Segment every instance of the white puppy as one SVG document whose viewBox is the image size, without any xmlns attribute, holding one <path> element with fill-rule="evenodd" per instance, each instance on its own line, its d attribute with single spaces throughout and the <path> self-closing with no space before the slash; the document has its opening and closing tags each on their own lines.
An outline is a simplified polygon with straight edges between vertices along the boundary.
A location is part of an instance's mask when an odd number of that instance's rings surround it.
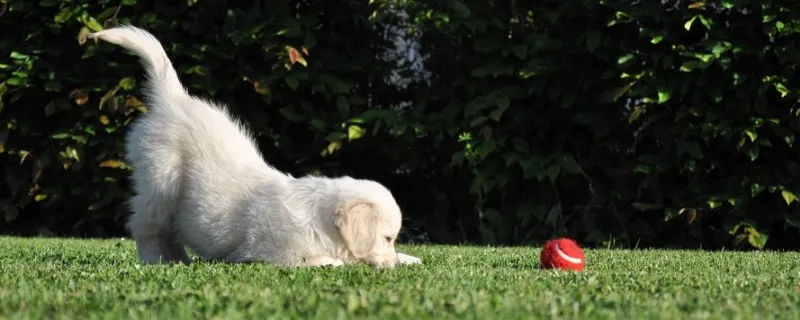
<svg viewBox="0 0 800 320">
<path fill-rule="evenodd" d="M 247 130 L 227 112 L 227 107 L 190 95 L 179 80 L 177 73 L 159 41 L 149 32 L 129 25 L 92 33 L 89 38 L 99 39 L 124 47 L 139 56 L 146 71 L 145 96 L 149 111 L 131 124 L 126 141 L 126 159 L 133 166 L 132 181 L 135 194 L 130 201 L 132 213 L 127 225 L 136 243 L 140 258 L 146 263 L 182 262 L 191 263 L 184 247 L 189 248 L 205 259 L 239 262 L 258 261 L 287 266 L 340 265 L 362 261 L 376 267 L 393 267 L 399 264 L 418 264 L 422 260 L 395 251 L 394 244 L 401 227 L 401 211 L 389 190 L 377 182 L 350 178 L 303 177 L 295 178 L 279 171 L 265 162 Z"/>
</svg>

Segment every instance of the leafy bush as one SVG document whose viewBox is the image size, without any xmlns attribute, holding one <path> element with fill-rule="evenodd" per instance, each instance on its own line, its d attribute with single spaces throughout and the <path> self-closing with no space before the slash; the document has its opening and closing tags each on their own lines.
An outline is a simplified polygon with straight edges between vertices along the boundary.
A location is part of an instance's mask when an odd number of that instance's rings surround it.
<svg viewBox="0 0 800 320">
<path fill-rule="evenodd" d="M 269 162 L 294 173 L 350 174 L 379 180 L 393 189 L 408 217 L 409 235 L 428 235 L 432 241 L 498 244 L 532 244 L 555 235 L 568 235 L 588 245 L 772 248 L 797 248 L 800 238 L 796 207 L 798 151 L 794 144 L 799 103 L 800 13 L 783 4 L 746 1 L 527 1 L 374 1 L 360 0 L 263 2 L 195 1 L 177 4 L 98 1 L 65 2 L 46 0 L 35 2 L 1 2 L 0 15 L 0 144 L 5 185 L 0 185 L 0 199 L 5 219 L 0 232 L 104 236 L 123 234 L 128 169 L 121 156 L 125 125 L 145 108 L 137 97 L 142 70 L 134 58 L 113 46 L 85 41 L 88 32 L 124 22 L 145 27 L 161 38 L 191 92 L 228 103 L 254 130 Z M 410 45 L 422 59 L 403 59 Z M 407 39 L 398 52 L 398 39 Z"/>
<path fill-rule="evenodd" d="M 447 132 L 445 140 L 460 140 L 465 148 L 453 155 L 453 164 L 471 172 L 467 180 L 478 212 L 477 237 L 492 243 L 522 243 L 557 234 L 570 235 L 589 243 L 612 245 L 608 239 L 627 245 L 656 245 L 702 247 L 738 246 L 763 248 L 772 233 L 774 247 L 797 247 L 797 215 L 795 202 L 798 150 L 793 143 L 797 128 L 800 13 L 786 5 L 739 1 L 692 2 L 676 1 L 649 2 L 609 1 L 598 3 L 579 1 L 482 1 L 476 0 L 416 5 L 423 50 L 429 57 L 425 63 L 434 78 L 417 100 L 430 122 L 430 132 Z"/>
</svg>

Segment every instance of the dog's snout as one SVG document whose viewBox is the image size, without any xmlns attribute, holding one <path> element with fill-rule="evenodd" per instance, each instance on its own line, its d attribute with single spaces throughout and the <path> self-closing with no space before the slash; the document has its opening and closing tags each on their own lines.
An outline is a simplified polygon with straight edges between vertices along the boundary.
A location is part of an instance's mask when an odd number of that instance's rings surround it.
<svg viewBox="0 0 800 320">
<path fill-rule="evenodd" d="M 387 258 L 385 260 L 386 264 L 387 264 L 391 267 L 395 266 L 397 262 L 397 255 L 395 251 L 396 250 L 392 250 L 387 254 Z"/>
</svg>

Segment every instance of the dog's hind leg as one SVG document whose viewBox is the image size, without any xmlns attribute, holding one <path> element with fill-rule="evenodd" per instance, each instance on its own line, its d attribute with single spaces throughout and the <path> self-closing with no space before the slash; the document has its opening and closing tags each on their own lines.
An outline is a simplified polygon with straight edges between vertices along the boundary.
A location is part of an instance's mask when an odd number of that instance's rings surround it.
<svg viewBox="0 0 800 320">
<path fill-rule="evenodd" d="M 175 212 L 174 204 L 170 201 L 164 201 L 169 199 L 163 199 L 162 195 L 151 193 L 140 193 L 133 196 L 130 201 L 132 213 L 128 222 L 127 227 L 136 243 L 136 246 L 141 260 L 147 263 L 153 264 L 175 262 L 175 254 L 172 253 L 177 245 L 171 235 L 171 215 Z"/>
<path fill-rule="evenodd" d="M 140 259 L 145 262 L 152 264 L 176 262 L 191 263 L 183 244 L 177 239 L 173 221 L 175 217 L 180 189 L 180 166 L 170 165 L 177 160 L 172 153 L 161 150 L 146 150 L 150 161 L 134 161 L 134 163 L 154 163 L 167 164 L 160 167 L 151 165 L 136 167 L 132 175 L 132 179 L 136 193 L 129 201 L 132 213 L 126 226 L 135 240 Z M 156 159 L 157 155 L 162 157 Z M 132 153 L 138 155 L 142 153 Z"/>
<path fill-rule="evenodd" d="M 185 247 L 176 237 L 170 221 L 175 210 L 174 206 L 155 195 L 149 195 L 140 194 L 133 197 L 131 201 L 133 212 L 128 222 L 127 227 L 135 241 L 140 259 L 146 263 L 153 264 L 179 262 L 189 264 L 193 262 L 186 252 Z"/>
<path fill-rule="evenodd" d="M 184 244 L 182 243 L 176 238 L 174 233 L 172 233 L 167 237 L 165 238 L 166 242 L 162 244 L 165 252 L 165 256 L 167 261 L 173 261 L 182 262 L 186 264 L 192 263 L 191 259 L 186 252 Z"/>
</svg>

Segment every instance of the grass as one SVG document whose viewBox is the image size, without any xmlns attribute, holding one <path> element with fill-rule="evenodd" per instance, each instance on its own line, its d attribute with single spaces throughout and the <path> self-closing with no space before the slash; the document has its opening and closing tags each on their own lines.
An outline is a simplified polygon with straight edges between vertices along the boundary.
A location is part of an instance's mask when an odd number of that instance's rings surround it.
<svg viewBox="0 0 800 320">
<path fill-rule="evenodd" d="M 634 319 L 714 319 L 800 318 L 800 253 L 670 251 L 648 250 L 586 250 L 587 270 L 579 273 L 542 270 L 538 268 L 539 248 L 499 248 L 436 246 L 403 246 L 400 250 L 424 258 L 424 264 L 389 270 L 376 270 L 360 265 L 341 268 L 283 269 L 257 263 L 247 264 L 197 263 L 192 265 L 146 266 L 138 264 L 134 244 L 127 240 L 29 239 L 0 237 L 0 318 L 7 319 L 129 319 L 188 319 L 207 318 L 230 319 L 251 318 L 280 319 L 294 318 L 337 319 L 369 318 L 374 319 L 622 319 L 627 315 Z"/>
</svg>

